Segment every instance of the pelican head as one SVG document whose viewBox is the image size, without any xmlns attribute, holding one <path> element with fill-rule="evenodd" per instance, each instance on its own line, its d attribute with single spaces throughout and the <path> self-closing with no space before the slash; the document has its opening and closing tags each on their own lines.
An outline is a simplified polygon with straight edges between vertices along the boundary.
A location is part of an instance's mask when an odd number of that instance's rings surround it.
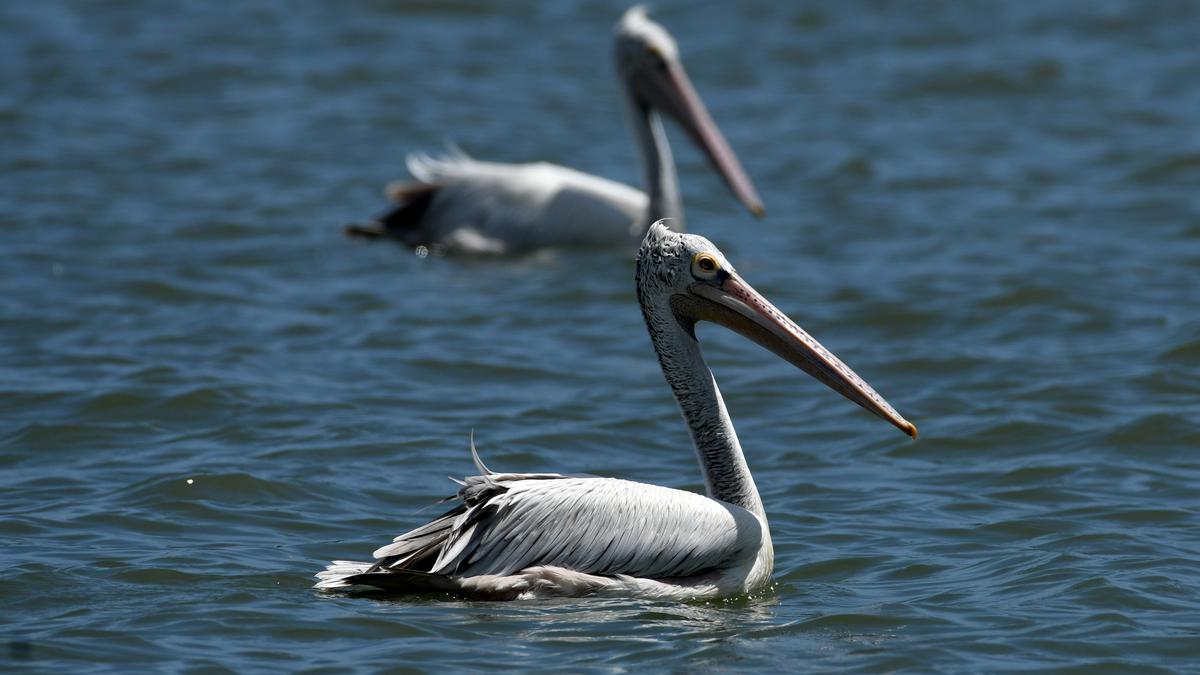
<svg viewBox="0 0 1200 675">
<path fill-rule="evenodd" d="M 639 298 L 653 340 L 671 340 L 666 335 L 682 335 L 681 339 L 695 341 L 694 325 L 704 319 L 725 326 L 759 344 L 864 408 L 882 418 L 915 439 L 917 428 L 905 419 L 857 374 L 744 281 L 716 246 L 702 236 L 672 232 L 659 221 L 650 227 L 638 253 L 637 276 Z"/>
<path fill-rule="evenodd" d="M 650 19 L 644 6 L 638 5 L 628 10 L 615 28 L 615 56 L 618 75 L 625 84 L 635 108 L 642 114 L 658 111 L 675 120 L 704 152 L 738 199 L 753 214 L 760 217 L 766 212 L 750 179 L 699 97 L 681 63 L 676 42 L 662 26 Z"/>
</svg>

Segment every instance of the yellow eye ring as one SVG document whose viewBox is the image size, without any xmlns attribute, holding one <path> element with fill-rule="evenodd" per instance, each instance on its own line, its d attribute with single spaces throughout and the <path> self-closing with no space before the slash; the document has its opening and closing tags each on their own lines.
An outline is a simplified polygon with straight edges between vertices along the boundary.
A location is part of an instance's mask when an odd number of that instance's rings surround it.
<svg viewBox="0 0 1200 675">
<path fill-rule="evenodd" d="M 720 270 L 720 264 L 716 257 L 709 253 L 697 253 L 694 257 L 692 262 L 693 274 L 698 277 L 703 278 L 712 278 Z"/>
</svg>

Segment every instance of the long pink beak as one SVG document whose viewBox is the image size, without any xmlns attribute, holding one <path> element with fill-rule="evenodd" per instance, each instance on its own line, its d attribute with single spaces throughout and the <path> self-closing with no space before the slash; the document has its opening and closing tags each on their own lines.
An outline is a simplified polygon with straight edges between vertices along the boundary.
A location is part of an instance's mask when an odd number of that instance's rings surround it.
<svg viewBox="0 0 1200 675">
<path fill-rule="evenodd" d="M 718 286 L 698 281 L 689 290 L 696 296 L 711 303 L 695 318 L 709 320 L 725 326 L 754 341 L 801 369 L 847 398 L 892 424 L 913 438 L 917 437 L 917 427 L 902 416 L 866 382 L 831 352 L 774 306 L 732 270 Z"/>
<path fill-rule="evenodd" d="M 666 62 L 663 67 L 645 70 L 634 77 L 634 85 L 639 94 L 654 107 L 674 119 L 703 151 L 739 201 L 756 217 L 765 215 L 765 209 L 750 179 L 697 93 L 682 66 L 674 62 Z"/>
</svg>

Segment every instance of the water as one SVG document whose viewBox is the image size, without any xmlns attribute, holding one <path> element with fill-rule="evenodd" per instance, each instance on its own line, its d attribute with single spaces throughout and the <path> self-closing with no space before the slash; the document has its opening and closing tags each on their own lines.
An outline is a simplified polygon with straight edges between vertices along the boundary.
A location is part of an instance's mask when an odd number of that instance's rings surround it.
<svg viewBox="0 0 1200 675">
<path fill-rule="evenodd" d="M 337 670 L 480 668 L 493 663 L 585 671 L 802 668 L 965 672 L 1054 667 L 1070 670 L 1190 670 L 1200 649 L 1200 333 L 1196 280 L 1200 267 L 1200 52 L 1193 47 L 1200 13 L 1192 3 L 682 3 L 659 1 L 655 15 L 678 36 L 693 80 L 755 180 L 770 213 L 759 223 L 742 214 L 695 150 L 676 144 L 691 227 L 718 242 L 746 278 L 865 376 L 923 431 L 915 443 L 751 344 L 716 327 L 700 330 L 769 510 L 777 554 L 775 586 L 761 597 L 701 606 L 621 600 L 502 604 L 326 597 L 309 589 L 327 559 L 359 556 L 430 515 L 470 466 L 466 440 L 472 428 L 488 463 L 503 469 L 592 472 L 699 490 L 698 470 L 634 304 L 631 262 L 611 253 L 572 253 L 510 261 L 419 258 L 398 247 L 344 240 L 337 225 L 380 209 L 382 184 L 402 174 L 402 153 L 452 140 L 485 159 L 548 159 L 635 183 L 639 177 L 608 63 L 608 35 L 623 6 L 596 2 L 287 4 L 258 0 L 240 3 L 7 3 L 0 7 L 0 503 L 2 668 Z"/>
</svg>

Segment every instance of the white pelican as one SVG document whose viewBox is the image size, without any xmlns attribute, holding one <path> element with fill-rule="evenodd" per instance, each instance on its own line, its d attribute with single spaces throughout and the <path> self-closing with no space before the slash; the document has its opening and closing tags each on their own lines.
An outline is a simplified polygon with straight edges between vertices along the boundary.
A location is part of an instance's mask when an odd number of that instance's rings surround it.
<svg viewBox="0 0 1200 675">
<path fill-rule="evenodd" d="M 674 233 L 658 222 L 651 227 L 637 257 L 637 295 L 663 371 L 688 424 L 707 488 L 707 496 L 614 478 L 490 472 L 474 454 L 481 475 L 466 478 L 457 496 L 461 503 L 452 510 L 375 551 L 374 563 L 335 561 L 319 574 L 316 588 L 335 589 L 369 586 L 397 592 L 437 591 L 484 599 L 520 599 L 553 596 L 631 596 L 683 600 L 707 599 L 751 592 L 768 582 L 774 557 L 764 509 L 714 378 L 705 363 L 693 328 L 698 320 L 714 321 L 750 338 L 915 438 L 918 431 L 856 374 L 742 280 L 720 252 L 705 237 Z"/>
<path fill-rule="evenodd" d="M 676 229 L 683 230 L 683 215 L 675 166 L 662 120 L 663 113 L 676 121 L 705 153 L 739 200 L 756 216 L 761 216 L 764 208 L 750 180 L 698 96 L 682 66 L 675 40 L 639 6 L 629 10 L 617 25 L 615 37 L 616 67 L 645 172 L 647 194 L 623 184 L 549 163 L 506 164 L 476 161 L 458 150 L 440 158 L 411 153 L 406 165 L 416 181 L 389 185 L 388 193 L 398 204 L 372 221 L 347 225 L 346 233 L 367 236 L 392 236 L 411 246 L 424 245 L 436 250 L 475 253 L 517 253 L 550 247 L 636 246 L 651 223 L 666 217 Z"/>
</svg>

